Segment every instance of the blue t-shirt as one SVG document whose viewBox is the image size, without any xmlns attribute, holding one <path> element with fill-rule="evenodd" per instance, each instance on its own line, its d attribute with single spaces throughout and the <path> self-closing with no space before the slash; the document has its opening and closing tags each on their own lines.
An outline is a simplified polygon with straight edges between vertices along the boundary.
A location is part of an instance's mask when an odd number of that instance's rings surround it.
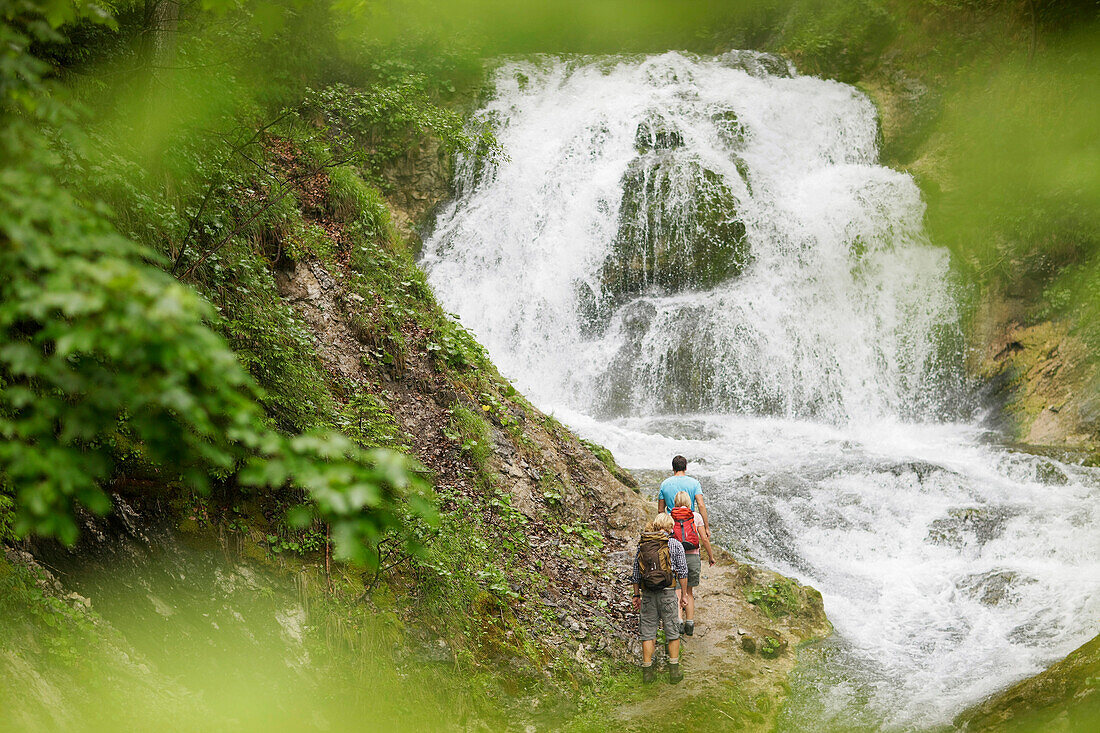
<svg viewBox="0 0 1100 733">
<path fill-rule="evenodd" d="M 658 499 L 664 499 L 666 511 L 670 511 L 675 505 L 675 495 L 681 491 L 686 491 L 691 499 L 690 509 L 695 512 L 696 496 L 702 494 L 701 485 L 695 478 L 685 475 L 683 476 L 673 476 L 664 480 L 660 486 Z"/>
</svg>

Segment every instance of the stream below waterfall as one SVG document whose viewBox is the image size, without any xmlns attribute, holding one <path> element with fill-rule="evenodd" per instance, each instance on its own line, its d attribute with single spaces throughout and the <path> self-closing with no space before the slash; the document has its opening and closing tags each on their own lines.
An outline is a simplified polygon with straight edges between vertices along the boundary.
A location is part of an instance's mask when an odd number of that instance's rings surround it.
<svg viewBox="0 0 1100 733">
<path fill-rule="evenodd" d="M 981 410 L 962 368 L 964 351 L 947 252 L 927 241 L 920 191 L 909 176 L 878 164 L 878 127 L 873 103 L 851 86 L 799 75 L 782 59 L 748 51 L 713 57 L 541 58 L 503 62 L 480 119 L 494 128 L 503 156 L 468 156 L 458 162 L 455 200 L 440 212 L 422 258 L 437 297 L 481 340 L 502 372 L 543 409 L 610 449 L 623 466 L 665 471 L 673 454 L 684 453 L 704 487 L 717 540 L 725 547 L 820 589 L 836 632 L 800 670 L 783 718 L 786 729 L 943 727 L 966 705 L 1046 666 L 1096 634 L 1100 612 L 1100 471 L 1006 449 L 980 422 Z"/>
</svg>

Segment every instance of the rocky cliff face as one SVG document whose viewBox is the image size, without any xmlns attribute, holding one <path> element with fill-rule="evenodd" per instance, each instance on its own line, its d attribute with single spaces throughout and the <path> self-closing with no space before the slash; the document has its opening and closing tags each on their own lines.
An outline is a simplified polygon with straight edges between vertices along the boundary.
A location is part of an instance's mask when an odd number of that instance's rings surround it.
<svg viewBox="0 0 1100 733">
<path fill-rule="evenodd" d="M 1007 269 L 1018 274 L 1016 283 L 997 281 L 977 284 L 981 289 L 970 315 L 968 370 L 984 387 L 984 393 L 994 408 L 990 421 L 1024 447 L 1069 451 L 1083 458 L 1100 454 L 1100 368 L 1088 347 L 1076 333 L 1075 324 L 1044 317 L 1042 289 L 1027 266 L 1008 264 Z M 859 86 L 873 99 L 880 114 L 882 157 L 888 164 L 908 169 L 918 178 L 927 198 L 949 193 L 953 185 L 944 161 L 949 152 L 935 128 L 943 103 L 941 93 L 888 59 Z"/>
<path fill-rule="evenodd" d="M 430 225 L 431 215 L 436 208 L 452 195 L 453 157 L 433 138 L 424 138 L 413 145 L 384 172 L 387 202 L 390 206 L 398 232 L 418 249 L 424 227 Z"/>
<path fill-rule="evenodd" d="M 975 315 L 972 330 L 971 372 L 986 384 L 988 392 L 1000 409 L 1000 419 L 1010 434 L 1025 445 L 1096 454 L 1100 449 L 1100 375 L 1086 345 L 1072 331 L 1070 325 L 1062 322 L 1027 320 L 1028 302 L 995 293 L 984 299 Z"/>
</svg>

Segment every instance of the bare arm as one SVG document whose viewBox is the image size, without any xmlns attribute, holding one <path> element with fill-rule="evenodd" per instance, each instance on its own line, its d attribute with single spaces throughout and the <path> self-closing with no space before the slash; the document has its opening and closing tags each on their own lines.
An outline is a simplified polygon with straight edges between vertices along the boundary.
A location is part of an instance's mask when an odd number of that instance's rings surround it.
<svg viewBox="0 0 1100 733">
<path fill-rule="evenodd" d="M 665 501 L 663 497 L 659 497 L 658 502 L 658 515 L 666 512 L 666 506 Z"/>
<path fill-rule="evenodd" d="M 709 540 L 709 533 L 704 525 L 703 527 L 699 527 L 700 531 L 699 533 L 701 542 L 708 555 L 710 565 L 714 565 L 715 561 L 714 553 Z"/>
<path fill-rule="evenodd" d="M 697 495 L 696 499 L 699 509 L 700 514 L 702 517 L 705 528 L 709 536 L 709 520 L 704 498 L 702 495 Z"/>
</svg>

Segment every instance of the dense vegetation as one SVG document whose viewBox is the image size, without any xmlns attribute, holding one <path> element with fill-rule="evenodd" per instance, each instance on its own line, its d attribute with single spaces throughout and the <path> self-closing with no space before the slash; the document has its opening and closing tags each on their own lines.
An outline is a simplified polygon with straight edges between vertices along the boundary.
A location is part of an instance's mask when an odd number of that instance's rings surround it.
<svg viewBox="0 0 1100 733">
<path fill-rule="evenodd" d="M 382 169 L 426 133 L 456 151 L 472 143 L 450 101 L 466 99 L 481 79 L 479 56 L 500 51 L 655 49 L 677 44 L 703 50 L 742 43 L 768 46 L 789 53 L 805 70 L 851 81 L 909 76 L 924 89 L 908 102 L 906 131 L 885 152 L 898 164 L 911 164 L 933 190 L 932 223 L 974 280 L 1039 281 L 1038 307 L 1094 329 L 1098 192 L 1090 133 L 1097 118 L 1095 95 L 1083 93 L 1096 62 L 1088 3 L 904 2 L 767 2 L 724 8 L 701 2 L 675 15 L 653 2 L 628 9 L 616 3 L 579 4 L 573 11 L 619 20 L 606 34 L 536 4 L 525 11 L 486 3 L 450 4 L 428 25 L 417 3 L 380 4 L 375 13 L 296 3 L 120 3 L 108 9 L 92 3 L 24 0 L 4 12 L 3 265 L 2 411 L 4 435 L 0 483 L 11 497 L 11 529 L 75 539 L 74 505 L 106 511 L 105 480 L 151 472 L 199 492 L 215 481 L 295 488 L 339 528 L 343 554 L 397 521 L 391 508 L 411 483 L 409 465 L 338 436 L 339 413 L 293 314 L 275 296 L 268 268 L 281 257 L 332 256 L 331 243 L 297 214 L 296 198 L 309 178 L 327 170 L 350 211 L 378 211 Z M 272 165 L 270 141 L 286 140 L 303 155 L 290 169 Z M 936 136 L 952 162 L 927 164 L 915 159 Z M 378 214 L 354 223 L 367 238 L 380 236 Z M 398 334 L 393 318 L 376 323 L 380 345 Z M 338 455 L 344 470 L 326 467 Z"/>
<path fill-rule="evenodd" d="M 500 53 L 656 52 L 675 47 L 705 53 L 746 46 L 782 52 L 808 72 L 863 85 L 878 99 L 895 100 L 882 150 L 888 164 L 911 169 L 927 192 L 932 235 L 953 250 L 961 278 L 975 289 L 1025 291 L 1033 318 L 1063 318 L 1095 346 L 1100 344 L 1100 270 L 1097 126 L 1095 3 L 1043 0 L 764 0 L 744 3 L 416 1 L 359 3 L 252 0 L 157 1 L 13 0 L 0 13 L 0 543 L 37 535 L 74 543 L 83 513 L 108 513 L 111 493 L 166 494 L 182 514 L 263 525 L 266 552 L 295 556 L 323 553 L 331 541 L 337 558 L 372 568 L 327 601 L 344 630 L 366 623 L 357 596 L 396 563 L 415 556 L 415 579 L 427 592 L 425 617 L 471 634 L 470 607 L 505 618 L 515 595 L 500 565 L 478 567 L 479 556 L 500 552 L 505 567 L 524 544 L 524 522 L 487 468 L 490 421 L 523 442 L 514 408 L 523 402 L 495 372 L 474 340 L 437 307 L 385 205 L 390 169 L 428 138 L 450 152 L 493 149 L 462 117 L 481 91 L 484 60 Z M 478 497 L 462 497 L 435 486 L 377 392 L 326 373 L 308 328 L 278 291 L 277 274 L 308 260 L 341 273 L 353 303 L 345 311 L 379 374 L 422 352 L 476 405 L 452 407 L 447 433 L 474 469 Z M 5 604 L 36 603 L 35 578 L 0 571 Z M 541 659 L 521 635 L 486 641 Z M 755 590 L 762 608 L 780 609 L 779 586 Z M 543 499 L 551 506 L 563 499 L 560 480 L 547 475 Z M 61 623 L 75 635 L 91 633 L 83 620 L 65 609 Z M 568 547 L 582 557 L 594 542 L 585 537 Z M 570 523 L 562 536 L 577 537 L 585 527 Z M 483 520 L 474 500 L 492 509 Z"/>
<path fill-rule="evenodd" d="M 92 4 L 26 2 L 7 7 L 2 30 L 7 61 L 1 82 L 4 123 L 0 252 L 5 278 L 0 308 L 0 423 L 5 439 L 0 455 L 0 489 L 11 497 L 10 531 L 76 539 L 75 506 L 106 512 L 105 481 L 150 476 L 190 491 L 206 492 L 213 481 L 295 492 L 332 527 L 340 555 L 366 561 L 362 546 L 398 524 L 399 511 L 431 517 L 423 480 L 402 456 L 338 433 L 338 413 L 300 323 L 275 293 L 269 263 L 282 256 L 331 256 L 324 233 L 304 223 L 295 200 L 304 182 L 324 170 L 333 170 L 334 191 L 364 242 L 388 237 L 379 196 L 350 172 L 352 163 L 368 178 L 403 149 L 401 142 L 429 130 L 454 147 L 466 143 L 459 116 L 432 101 L 433 82 L 394 63 L 374 66 L 377 82 L 354 93 L 324 66 L 333 60 L 305 53 L 269 54 L 272 42 L 324 44 L 323 13 L 301 15 L 314 31 L 275 34 L 285 8 L 238 9 L 234 3 L 190 15 L 173 3 L 122 4 L 113 15 Z M 271 143 L 282 138 L 303 152 L 294 169 L 273 166 Z M 370 147 L 354 144 L 367 135 Z M 262 241 L 272 231 L 280 241 Z"/>
</svg>

